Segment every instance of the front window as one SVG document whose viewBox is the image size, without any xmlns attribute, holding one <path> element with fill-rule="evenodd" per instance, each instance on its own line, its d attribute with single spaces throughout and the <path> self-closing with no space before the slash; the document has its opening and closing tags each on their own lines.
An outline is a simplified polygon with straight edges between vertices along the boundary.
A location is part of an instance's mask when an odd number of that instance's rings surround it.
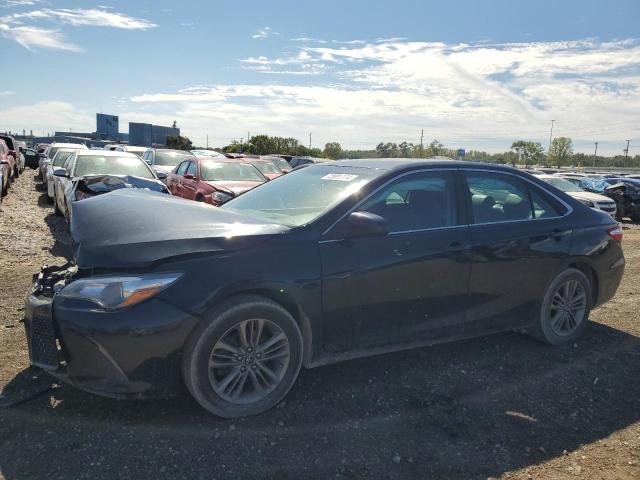
<svg viewBox="0 0 640 480">
<path fill-rule="evenodd" d="M 200 166 L 201 172 L 201 176 L 204 181 L 247 181 L 262 182 L 266 180 L 257 169 L 253 165 L 237 162 L 226 162 L 202 161 Z"/>
<path fill-rule="evenodd" d="M 186 159 L 192 158 L 193 156 L 190 152 L 172 151 L 167 151 L 157 150 L 155 153 L 155 159 L 154 164 L 160 166 L 169 166 L 173 167 L 177 165 L 182 161 Z"/>
<path fill-rule="evenodd" d="M 393 183 L 367 201 L 359 210 L 376 214 L 386 219 L 391 232 L 397 232 L 447 227 L 456 224 L 455 192 L 455 184 L 453 174 L 446 172 L 430 172 L 410 175 Z"/>
<path fill-rule="evenodd" d="M 226 203 L 221 208 L 263 220 L 290 226 L 300 226 L 310 223 L 352 194 L 356 194 L 370 181 L 380 175 L 380 172 L 372 169 L 325 166 L 313 166 L 293 172 L 253 189 Z"/>
<path fill-rule="evenodd" d="M 145 163 L 137 157 L 123 156 L 78 155 L 75 165 L 73 176 L 98 175 L 102 174 L 111 175 L 127 175 L 150 179 L 155 177 Z"/>
</svg>

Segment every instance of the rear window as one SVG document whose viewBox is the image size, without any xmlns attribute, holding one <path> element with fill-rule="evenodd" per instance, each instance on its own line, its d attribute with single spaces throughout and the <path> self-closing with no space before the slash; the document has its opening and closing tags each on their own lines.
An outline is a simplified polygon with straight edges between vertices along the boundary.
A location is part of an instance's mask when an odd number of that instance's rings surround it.
<svg viewBox="0 0 640 480">
<path fill-rule="evenodd" d="M 144 161 L 137 157 L 89 155 L 78 155 L 73 176 L 82 176 L 95 174 L 128 175 L 146 178 L 154 178 L 153 174 L 147 166 Z"/>
<path fill-rule="evenodd" d="M 206 181 L 252 181 L 263 182 L 265 178 L 253 165 L 242 163 L 226 163 L 211 161 L 202 161 L 200 166 L 202 179 Z"/>
</svg>

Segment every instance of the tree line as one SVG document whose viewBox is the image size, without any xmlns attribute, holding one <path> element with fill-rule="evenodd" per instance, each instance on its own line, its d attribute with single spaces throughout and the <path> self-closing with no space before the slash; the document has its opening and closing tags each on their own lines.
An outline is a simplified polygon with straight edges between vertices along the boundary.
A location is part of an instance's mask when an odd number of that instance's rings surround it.
<svg viewBox="0 0 640 480">
<path fill-rule="evenodd" d="M 321 157 L 331 159 L 349 158 L 353 159 L 364 158 L 426 158 L 440 156 L 458 159 L 458 150 L 445 147 L 437 138 L 425 145 L 411 143 L 404 141 L 400 143 L 386 142 L 379 142 L 374 149 L 364 150 L 343 149 L 339 142 L 327 142 L 323 148 L 310 148 L 302 144 L 296 138 L 264 135 L 256 135 L 243 142 L 234 141 L 228 145 L 213 149 L 227 153 L 246 153 L 259 155 L 278 154 L 297 156 Z M 567 137 L 555 137 L 547 153 L 540 142 L 521 140 L 514 141 L 509 151 L 494 153 L 471 149 L 465 151 L 464 160 L 528 166 L 539 165 L 559 167 L 566 166 L 601 167 L 627 167 L 640 166 L 640 155 L 626 157 L 622 155 L 607 157 L 574 152 L 572 139 Z M 188 150 L 193 148 L 191 141 L 185 137 L 167 137 L 167 147 Z"/>
</svg>

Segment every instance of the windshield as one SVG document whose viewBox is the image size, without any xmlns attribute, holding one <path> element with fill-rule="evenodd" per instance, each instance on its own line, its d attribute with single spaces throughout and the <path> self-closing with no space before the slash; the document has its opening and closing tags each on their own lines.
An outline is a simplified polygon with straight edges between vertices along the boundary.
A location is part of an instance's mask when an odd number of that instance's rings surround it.
<svg viewBox="0 0 640 480">
<path fill-rule="evenodd" d="M 53 159 L 58 150 L 62 149 L 60 148 L 67 149 L 71 149 L 76 150 L 76 147 L 68 146 L 63 146 L 65 147 L 59 146 L 57 147 L 53 146 L 55 147 L 50 147 L 48 153 L 48 157 L 49 159 Z M 77 148 L 78 150 L 82 148 L 83 147 L 79 146 Z"/>
<path fill-rule="evenodd" d="M 69 156 L 73 154 L 73 151 L 58 151 L 56 155 L 53 157 L 52 166 L 57 167 L 61 167 Z"/>
<path fill-rule="evenodd" d="M 571 182 L 566 180 L 562 178 L 544 178 L 543 180 L 548 183 L 552 185 L 562 191 L 567 192 L 580 192 L 585 191 L 579 187 Z"/>
<path fill-rule="evenodd" d="M 249 181 L 262 182 L 266 180 L 257 169 L 251 164 L 228 162 L 202 161 L 200 166 L 202 179 L 206 181 Z"/>
<path fill-rule="evenodd" d="M 257 168 L 264 174 L 281 174 L 282 172 L 274 163 L 270 162 L 257 162 L 253 164 L 256 168 Z"/>
<path fill-rule="evenodd" d="M 268 160 L 276 164 L 280 170 L 284 172 L 288 172 L 292 169 L 288 162 L 284 159 L 279 157 L 269 157 Z"/>
<path fill-rule="evenodd" d="M 156 150 L 154 164 L 161 166 L 175 166 L 179 163 L 186 159 L 194 157 L 190 152 L 172 151 L 168 151 Z"/>
<path fill-rule="evenodd" d="M 260 219 L 290 226 L 299 226 L 312 222 L 339 202 L 358 191 L 371 180 L 381 174 L 377 171 L 372 169 L 323 166 L 312 166 L 280 177 L 257 188 L 249 191 L 219 207 Z"/>
<path fill-rule="evenodd" d="M 151 171 L 143 161 L 137 157 L 123 156 L 124 157 L 114 156 L 86 155 L 78 155 L 73 176 L 82 176 L 96 174 L 123 175 L 128 175 L 146 178 L 155 178 Z"/>
</svg>

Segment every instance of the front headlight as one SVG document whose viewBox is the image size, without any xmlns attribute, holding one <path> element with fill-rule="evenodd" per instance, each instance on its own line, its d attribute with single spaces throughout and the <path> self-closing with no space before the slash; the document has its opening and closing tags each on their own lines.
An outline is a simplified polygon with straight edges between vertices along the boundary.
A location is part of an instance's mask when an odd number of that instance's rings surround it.
<svg viewBox="0 0 640 480">
<path fill-rule="evenodd" d="M 216 191 L 211 194 L 211 198 L 213 202 L 217 204 L 221 204 L 226 202 L 233 198 L 233 196 L 222 192 Z"/>
<path fill-rule="evenodd" d="M 588 200 L 584 199 L 579 199 L 580 202 L 589 207 L 592 208 L 594 207 L 594 203 Z"/>
<path fill-rule="evenodd" d="M 72 299 L 80 299 L 90 301 L 107 310 L 111 310 L 131 306 L 136 304 L 155 295 L 176 281 L 182 275 L 174 273 L 159 273 L 146 275 L 135 275 L 119 277 L 96 277 L 76 280 L 65 287 L 57 294 L 61 297 Z"/>
</svg>

